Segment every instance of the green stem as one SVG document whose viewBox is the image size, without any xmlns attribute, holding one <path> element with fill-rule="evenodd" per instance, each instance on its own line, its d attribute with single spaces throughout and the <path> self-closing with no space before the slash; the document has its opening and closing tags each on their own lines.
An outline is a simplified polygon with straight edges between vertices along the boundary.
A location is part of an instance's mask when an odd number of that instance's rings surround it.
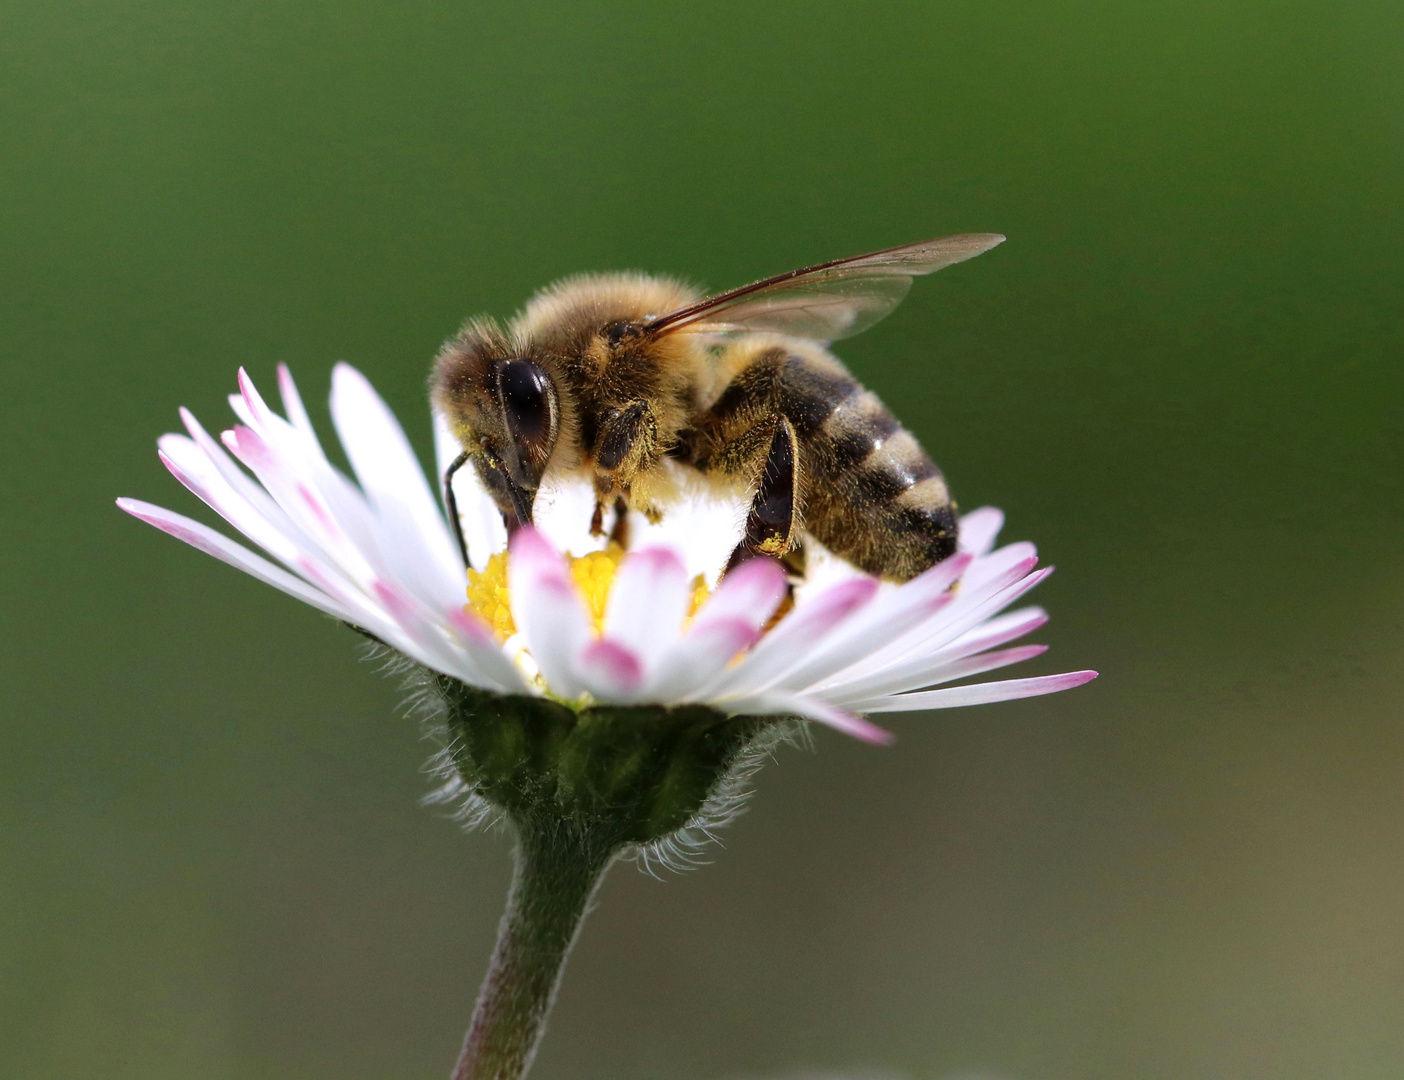
<svg viewBox="0 0 1404 1080">
<path fill-rule="evenodd" d="M 516 1080 L 526 1074 L 541 1039 L 566 960 L 594 894 L 613 855 L 614 846 L 557 822 L 519 822 L 514 874 L 496 945 L 452 1080 Z"/>
</svg>

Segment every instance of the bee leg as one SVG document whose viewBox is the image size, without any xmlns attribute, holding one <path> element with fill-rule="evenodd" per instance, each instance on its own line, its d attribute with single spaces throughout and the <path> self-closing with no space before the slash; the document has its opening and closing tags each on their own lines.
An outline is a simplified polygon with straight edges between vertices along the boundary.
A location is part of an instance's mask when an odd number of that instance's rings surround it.
<svg viewBox="0 0 1404 1080">
<path fill-rule="evenodd" d="M 787 418 L 783 415 L 776 417 L 769 448 L 746 521 L 744 544 L 754 553 L 780 557 L 789 552 L 796 542 L 798 529 L 795 517 L 795 501 L 798 478 L 798 448 L 793 427 Z"/>
<path fill-rule="evenodd" d="M 613 526 L 610 532 L 610 541 L 627 550 L 629 545 L 630 528 L 628 518 L 628 505 L 622 496 L 616 497 L 613 508 L 615 517 Z"/>
<path fill-rule="evenodd" d="M 596 537 L 604 535 L 603 521 L 604 507 L 603 503 L 597 498 L 594 507 L 589 529 L 590 535 Z"/>
<path fill-rule="evenodd" d="M 603 505 L 606 496 L 617 493 L 627 494 L 636 475 L 654 465 L 660 458 L 658 423 L 652 408 L 646 401 L 636 401 L 621 409 L 613 412 L 601 427 L 594 446 L 595 483 L 598 501 Z"/>
<path fill-rule="evenodd" d="M 452 485 L 452 480 L 455 474 L 470 458 L 469 452 L 465 450 L 459 454 L 446 470 L 443 479 L 443 488 L 447 515 L 463 561 L 466 566 L 470 566 L 467 544 L 464 536 L 461 519 Z"/>
<path fill-rule="evenodd" d="M 795 590 L 804 582 L 804 548 L 798 541 L 792 550 L 780 556 L 754 553 L 743 540 L 733 551 L 722 573 L 722 578 L 743 563 L 758 559 L 768 560 L 778 564 L 786 571 L 786 589 L 781 601 L 761 631 L 766 633 L 794 609 L 795 602 Z"/>
</svg>

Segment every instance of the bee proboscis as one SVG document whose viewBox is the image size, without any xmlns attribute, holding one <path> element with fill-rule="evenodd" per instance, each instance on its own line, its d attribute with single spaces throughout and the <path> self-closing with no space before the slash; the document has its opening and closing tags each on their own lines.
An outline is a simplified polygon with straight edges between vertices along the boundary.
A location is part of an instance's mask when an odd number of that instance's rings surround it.
<svg viewBox="0 0 1404 1080">
<path fill-rule="evenodd" d="M 712 482 L 746 492 L 751 501 L 739 554 L 794 558 L 806 533 L 864 571 L 893 580 L 907 580 L 956 551 L 956 511 L 941 471 L 880 400 L 856 381 L 826 345 L 865 330 L 896 308 L 916 277 L 974 257 L 1004 241 L 999 234 L 965 234 L 917 243 L 804 268 L 705 298 L 673 279 L 637 274 L 596 274 L 569 278 L 543 289 L 505 326 L 487 318 L 472 319 L 440 350 L 432 375 L 433 399 L 463 450 L 443 479 L 452 522 L 462 541 L 451 485 L 453 471 L 470 462 L 511 529 L 530 521 L 543 476 L 560 471 L 587 477 L 597 495 L 592 531 L 603 532 L 605 513 L 613 508 L 618 528 L 631 507 L 655 520 L 666 511 L 675 485 L 665 461 L 681 462 Z"/>
</svg>

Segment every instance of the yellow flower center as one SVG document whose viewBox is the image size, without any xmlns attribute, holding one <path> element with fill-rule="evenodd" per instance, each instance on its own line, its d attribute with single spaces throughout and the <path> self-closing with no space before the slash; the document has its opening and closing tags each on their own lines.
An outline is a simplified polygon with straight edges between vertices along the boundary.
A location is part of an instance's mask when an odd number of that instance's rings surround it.
<svg viewBox="0 0 1404 1080">
<path fill-rule="evenodd" d="M 493 555 L 484 571 L 468 570 L 467 610 L 487 622 L 501 642 L 517 632 L 511 612 L 507 572 L 508 554 L 504 551 Z M 590 553 L 580 557 L 568 555 L 567 559 L 572 577 L 582 597 L 596 634 L 602 633 L 609 592 L 625 551 L 620 545 L 611 542 L 604 550 Z M 691 583 L 692 592 L 687 619 L 691 620 L 710 593 L 702 575 L 698 574 Z"/>
</svg>

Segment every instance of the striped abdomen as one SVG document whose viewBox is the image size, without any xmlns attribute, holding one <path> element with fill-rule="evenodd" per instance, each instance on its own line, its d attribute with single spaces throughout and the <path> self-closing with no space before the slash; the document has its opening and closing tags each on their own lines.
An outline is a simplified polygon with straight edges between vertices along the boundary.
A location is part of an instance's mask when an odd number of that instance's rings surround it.
<svg viewBox="0 0 1404 1080">
<path fill-rule="evenodd" d="M 907 580 L 955 552 L 958 522 L 942 474 L 920 445 L 873 393 L 863 388 L 831 354 L 816 345 L 795 343 L 787 347 L 763 346 L 739 361 L 732 360 L 735 377 L 699 425 L 707 436 L 703 450 L 715 466 L 730 472 L 763 457 L 777 413 L 787 419 L 794 431 L 798 456 L 794 503 L 797 521 L 828 548 L 868 572 L 890 579 Z M 747 432 L 766 433 L 758 442 L 747 438 Z M 735 454 L 725 461 L 725 447 L 734 448 Z"/>
<path fill-rule="evenodd" d="M 778 372 L 776 405 L 793 424 L 801 451 L 801 504 L 804 527 L 826 546 L 869 573 L 905 581 L 956 552 L 957 520 L 943 475 L 921 446 L 872 392 L 865 389 L 831 355 L 807 350 L 803 353 L 789 352 Z"/>
</svg>

